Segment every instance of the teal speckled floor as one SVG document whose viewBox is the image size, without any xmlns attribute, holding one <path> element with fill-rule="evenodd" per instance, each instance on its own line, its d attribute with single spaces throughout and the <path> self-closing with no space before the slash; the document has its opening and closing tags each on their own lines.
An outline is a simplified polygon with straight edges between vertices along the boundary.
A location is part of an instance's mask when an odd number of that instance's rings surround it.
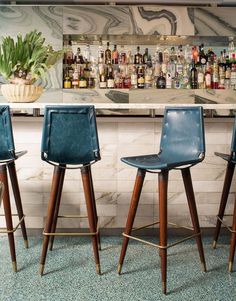
<svg viewBox="0 0 236 301">
<path fill-rule="evenodd" d="M 211 249 L 211 237 L 204 237 L 205 254 L 207 262 L 208 272 L 204 274 L 201 270 L 197 249 L 194 241 L 188 241 L 169 250 L 168 263 L 168 295 L 164 296 L 161 292 L 160 263 L 157 249 L 134 242 L 130 243 L 123 269 L 123 274 L 118 276 L 116 271 L 121 242 L 121 237 L 102 237 L 101 265 L 102 269 L 102 275 L 98 276 L 95 271 L 95 266 L 89 238 L 56 238 L 54 251 L 48 253 L 45 274 L 42 278 L 38 273 L 38 264 L 41 251 L 41 239 L 29 237 L 30 248 L 26 250 L 20 237 L 16 238 L 18 266 L 18 274 L 12 274 L 7 237 L 0 237 L 0 301 L 57 301 L 62 300 L 97 301 L 117 301 L 121 300 L 134 301 L 171 300 L 178 301 L 197 301 L 236 300 L 236 262 L 234 268 L 235 272 L 228 274 L 227 269 L 228 247 L 229 237 L 222 238 L 216 250 Z"/>
</svg>

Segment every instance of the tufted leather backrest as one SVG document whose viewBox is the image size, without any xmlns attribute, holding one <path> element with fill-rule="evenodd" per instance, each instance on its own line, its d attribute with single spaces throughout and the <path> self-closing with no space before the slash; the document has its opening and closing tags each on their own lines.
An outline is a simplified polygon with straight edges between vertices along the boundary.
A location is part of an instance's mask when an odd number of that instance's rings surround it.
<svg viewBox="0 0 236 301">
<path fill-rule="evenodd" d="M 14 159 L 15 157 L 15 150 L 13 137 L 12 126 L 11 121 L 10 110 L 9 106 L 0 106 L 0 160 L 7 160 Z"/>
<path fill-rule="evenodd" d="M 205 150 L 204 126 L 203 117 L 203 107 L 166 107 L 163 121 L 162 132 L 160 150 L 161 151 L 160 156 L 174 162 L 188 162 L 200 161 L 204 158 Z"/>
<path fill-rule="evenodd" d="M 43 132 L 41 150 L 41 156 L 43 161 L 52 161 L 61 164 L 72 164 L 76 165 L 81 164 L 86 164 L 94 161 L 100 160 L 100 152 L 97 132 L 96 117 L 94 106 L 78 106 L 46 106 L 44 120 Z"/>
</svg>

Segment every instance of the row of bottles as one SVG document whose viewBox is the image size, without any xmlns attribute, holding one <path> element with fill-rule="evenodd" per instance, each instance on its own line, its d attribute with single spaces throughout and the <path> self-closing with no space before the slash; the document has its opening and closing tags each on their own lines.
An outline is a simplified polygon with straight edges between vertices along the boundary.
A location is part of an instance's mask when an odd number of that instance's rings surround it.
<svg viewBox="0 0 236 301">
<path fill-rule="evenodd" d="M 80 49 L 74 54 L 70 46 L 65 53 L 64 62 L 64 79 L 63 84 L 64 88 L 120 88 L 174 88 L 211 89 L 227 89 L 229 88 L 236 89 L 236 58 L 233 40 L 230 40 L 228 49 L 223 49 L 218 57 L 211 48 L 206 52 L 202 43 L 199 47 L 183 46 L 166 48 L 157 47 L 155 54 L 150 54 L 147 47 L 142 55 L 139 45 L 134 56 L 130 50 L 118 52 L 116 44 L 111 52 L 109 42 L 107 44 L 107 49 L 104 51 L 101 44 L 98 48 L 96 60 L 91 54 L 90 48 L 87 44 L 82 56 Z"/>
</svg>

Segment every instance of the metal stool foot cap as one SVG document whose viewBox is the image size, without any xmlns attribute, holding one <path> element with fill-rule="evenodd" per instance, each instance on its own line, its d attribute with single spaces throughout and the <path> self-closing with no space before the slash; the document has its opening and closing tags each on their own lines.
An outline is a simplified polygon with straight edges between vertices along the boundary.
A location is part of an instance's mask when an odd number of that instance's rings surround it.
<svg viewBox="0 0 236 301">
<path fill-rule="evenodd" d="M 206 265 L 206 263 L 204 262 L 201 263 L 202 267 L 202 271 L 204 272 L 207 272 Z"/>
<path fill-rule="evenodd" d="M 162 291 L 165 295 L 167 293 L 166 290 L 166 282 L 162 282 Z"/>
<path fill-rule="evenodd" d="M 41 276 L 43 276 L 44 270 L 45 265 L 44 264 L 40 264 L 40 268 L 39 272 Z"/>
<path fill-rule="evenodd" d="M 213 249 L 216 249 L 217 242 L 215 241 L 214 240 L 212 245 Z"/>
<path fill-rule="evenodd" d="M 25 248 L 28 249 L 29 247 L 29 245 L 28 240 L 24 240 Z"/>
<path fill-rule="evenodd" d="M 228 269 L 229 272 L 232 272 L 233 264 L 233 262 L 229 262 Z"/>
<path fill-rule="evenodd" d="M 119 275 L 121 274 L 122 264 L 118 264 L 118 266 L 117 271 Z"/>
<path fill-rule="evenodd" d="M 101 274 L 100 264 L 96 264 L 96 271 L 98 275 L 102 275 Z"/>
<path fill-rule="evenodd" d="M 16 261 L 13 261 L 12 264 L 13 272 L 15 272 L 16 274 L 17 270 L 17 265 Z"/>
</svg>

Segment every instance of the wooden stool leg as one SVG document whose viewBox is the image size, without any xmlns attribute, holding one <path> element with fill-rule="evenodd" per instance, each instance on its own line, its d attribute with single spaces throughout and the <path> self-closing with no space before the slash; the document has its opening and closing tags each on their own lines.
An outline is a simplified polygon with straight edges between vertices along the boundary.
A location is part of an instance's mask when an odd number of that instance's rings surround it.
<svg viewBox="0 0 236 301">
<path fill-rule="evenodd" d="M 227 202 L 230 189 L 234 172 L 235 166 L 235 165 L 229 162 L 227 166 L 224 183 L 221 199 L 219 211 L 218 213 L 218 217 L 222 220 L 224 216 L 225 209 Z M 221 222 L 217 217 L 217 222 L 214 234 L 213 244 L 213 248 L 216 248 L 216 246 L 221 227 Z"/>
<path fill-rule="evenodd" d="M 81 167 L 81 172 L 83 185 L 85 198 L 88 216 L 89 225 L 90 229 L 90 232 L 95 233 L 97 230 L 97 224 L 95 219 L 95 215 L 92 196 L 91 190 L 92 191 L 91 183 L 89 173 L 89 168 L 90 167 L 86 166 L 82 168 Z M 98 274 L 101 274 L 100 267 L 99 253 L 98 246 L 98 239 L 97 235 L 92 235 L 92 241 L 94 254 L 96 265 L 96 270 Z"/>
<path fill-rule="evenodd" d="M 236 198 L 235 201 L 234 208 L 233 219 L 232 230 L 233 232 L 231 234 L 230 253 L 229 258 L 229 263 L 228 268 L 229 272 L 232 272 L 232 270 L 234 259 L 235 252 L 236 240 Z"/>
<path fill-rule="evenodd" d="M 44 230 L 45 233 L 50 233 L 51 231 L 55 210 L 57 194 L 59 185 L 60 177 L 62 170 L 60 167 L 56 166 L 55 168 L 54 166 L 54 171 L 50 196 L 47 213 L 46 224 Z M 48 235 L 44 235 L 44 237 L 42 251 L 40 263 L 40 274 L 43 275 L 46 258 L 49 241 L 49 237 Z"/>
<path fill-rule="evenodd" d="M 6 165 L 0 165 L 0 181 L 2 181 L 4 185 L 3 198 L 4 214 L 5 212 L 6 227 L 8 231 L 13 231 L 13 225 L 12 218 L 10 201 L 8 184 L 7 173 Z M 13 269 L 14 272 L 18 272 L 17 271 L 16 252 L 15 251 L 14 232 L 10 232 L 9 234 L 8 232 L 8 237 L 10 249 L 12 263 Z"/>
<path fill-rule="evenodd" d="M 20 221 L 22 219 L 24 215 L 23 210 L 21 198 L 20 193 L 19 186 L 17 178 L 16 170 L 15 166 L 15 162 L 14 161 L 8 164 L 8 169 L 11 181 L 13 191 L 16 205 L 17 210 Z M 24 218 L 21 223 L 21 229 L 23 238 L 25 243 L 25 247 L 28 248 L 28 241 L 25 223 L 25 222 Z"/>
<path fill-rule="evenodd" d="M 129 210 L 126 226 L 124 233 L 128 235 L 130 235 L 133 225 L 138 205 L 143 185 L 144 179 L 146 174 L 146 170 L 138 169 L 135 182 Z M 118 268 L 118 272 L 120 275 L 126 252 L 129 240 L 129 238 L 128 237 L 124 237 L 121 251 L 119 261 Z"/>
<path fill-rule="evenodd" d="M 94 216 L 96 224 L 96 228 L 97 227 L 98 219 L 96 205 L 94 190 L 93 183 L 92 175 L 91 170 L 91 166 L 88 166 L 89 177 L 90 179 L 91 191 L 91 195 L 93 206 Z M 101 245 L 100 234 L 99 231 L 97 236 L 98 242 L 99 250 L 101 250 Z"/>
<path fill-rule="evenodd" d="M 60 206 L 62 192 L 64 180 L 65 172 L 65 168 L 64 168 L 60 170 L 62 171 L 61 172 L 59 181 L 59 185 L 57 194 L 55 210 L 51 232 L 54 233 L 56 230 L 57 223 L 59 210 Z M 49 250 L 52 251 L 55 237 L 56 236 L 52 235 L 50 238 Z"/>
<path fill-rule="evenodd" d="M 159 173 L 158 179 L 159 183 L 159 206 L 160 234 L 160 244 L 161 248 L 159 253 L 161 258 L 161 263 L 162 285 L 162 290 L 164 294 L 166 294 L 167 288 L 167 235 L 167 201 L 168 179 L 168 170 L 163 170 L 163 171 Z"/>
<path fill-rule="evenodd" d="M 194 193 L 192 183 L 190 168 L 186 168 L 181 170 L 185 188 L 188 203 L 191 217 L 194 230 L 195 234 L 197 234 L 196 239 L 198 249 L 201 262 L 202 263 L 203 271 L 206 271 L 206 265 L 203 247 L 198 217 L 197 210 Z"/>
</svg>

